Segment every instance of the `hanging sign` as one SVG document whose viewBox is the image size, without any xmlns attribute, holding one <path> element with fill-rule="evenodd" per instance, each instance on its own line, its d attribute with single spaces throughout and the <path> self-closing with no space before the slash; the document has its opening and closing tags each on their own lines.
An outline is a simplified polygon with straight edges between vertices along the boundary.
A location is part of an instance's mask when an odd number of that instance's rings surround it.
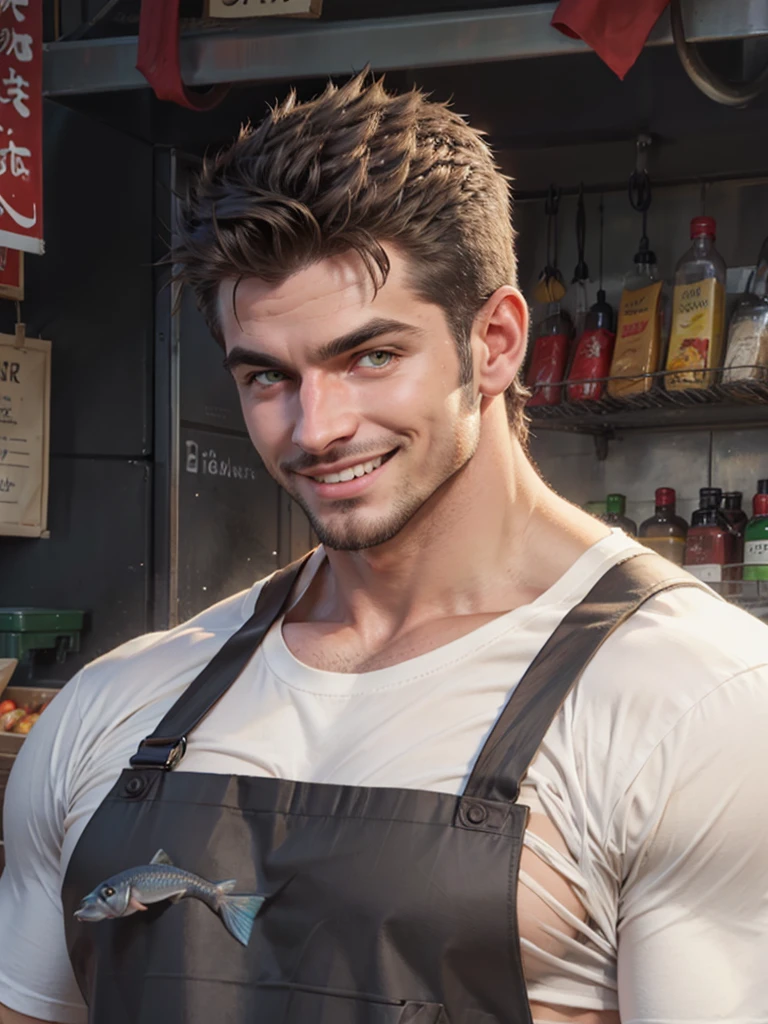
<svg viewBox="0 0 768 1024">
<path fill-rule="evenodd" d="M 42 255 L 44 249 L 42 226 L 43 182 L 42 123 L 42 0 L 0 0 L 0 246 Z"/>
<path fill-rule="evenodd" d="M 268 16 L 296 16 L 319 17 L 322 9 L 322 0 L 208 0 L 208 15 L 212 18 L 252 18 Z"/>
<path fill-rule="evenodd" d="M 0 335 L 0 535 L 13 536 L 40 537 L 47 534 L 50 397 L 50 342 L 23 337 L 23 327 L 20 336 Z"/>
</svg>

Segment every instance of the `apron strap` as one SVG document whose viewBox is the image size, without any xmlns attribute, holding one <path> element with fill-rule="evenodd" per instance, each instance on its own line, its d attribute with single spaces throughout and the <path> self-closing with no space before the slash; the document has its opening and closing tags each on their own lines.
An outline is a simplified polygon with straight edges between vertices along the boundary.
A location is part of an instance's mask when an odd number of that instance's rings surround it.
<svg viewBox="0 0 768 1024">
<path fill-rule="evenodd" d="M 130 761 L 131 768 L 153 768 L 172 770 L 183 757 L 186 749 L 186 738 L 226 692 L 242 672 L 272 625 L 285 608 L 302 570 L 313 552 L 274 573 L 262 587 L 252 615 L 237 632 L 233 634 L 193 681 L 165 716 L 151 735 L 143 740 Z"/>
<path fill-rule="evenodd" d="M 464 795 L 484 800 L 514 802 L 518 797 L 520 785 L 553 720 L 570 691 L 598 650 L 613 632 L 654 595 L 681 587 L 694 586 L 712 592 L 692 577 L 674 569 L 670 563 L 653 553 L 635 555 L 608 570 L 595 585 L 582 602 L 568 613 L 532 662 L 515 689 L 486 741 L 467 783 Z"/>
</svg>

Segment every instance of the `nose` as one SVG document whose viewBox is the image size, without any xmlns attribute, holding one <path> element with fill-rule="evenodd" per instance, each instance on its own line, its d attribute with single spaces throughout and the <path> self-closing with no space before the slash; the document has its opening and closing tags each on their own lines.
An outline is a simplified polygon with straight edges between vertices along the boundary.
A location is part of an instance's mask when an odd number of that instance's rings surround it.
<svg viewBox="0 0 768 1024">
<path fill-rule="evenodd" d="M 334 445 L 351 439 L 355 434 L 358 423 L 358 417 L 348 390 L 339 379 L 326 374 L 315 373 L 304 376 L 298 393 L 298 410 L 292 436 L 293 442 L 304 451 L 313 454 L 321 454 Z"/>
</svg>

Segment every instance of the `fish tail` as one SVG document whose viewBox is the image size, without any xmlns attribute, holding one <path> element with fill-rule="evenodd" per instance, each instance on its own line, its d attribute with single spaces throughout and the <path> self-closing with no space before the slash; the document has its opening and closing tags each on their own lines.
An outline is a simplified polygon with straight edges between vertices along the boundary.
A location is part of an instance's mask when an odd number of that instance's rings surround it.
<svg viewBox="0 0 768 1024">
<path fill-rule="evenodd" d="M 242 945 L 247 946 L 249 941 L 255 919 L 264 901 L 265 897 L 253 895 L 228 895 L 225 891 L 220 897 L 218 903 L 218 911 L 225 925 L 230 932 Z"/>
</svg>

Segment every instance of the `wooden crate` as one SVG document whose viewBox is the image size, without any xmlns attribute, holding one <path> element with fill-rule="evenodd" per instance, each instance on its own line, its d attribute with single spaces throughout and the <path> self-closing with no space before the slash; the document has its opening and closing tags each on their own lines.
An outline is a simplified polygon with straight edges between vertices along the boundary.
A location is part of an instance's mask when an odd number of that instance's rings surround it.
<svg viewBox="0 0 768 1024">
<path fill-rule="evenodd" d="M 24 735 L 17 735 L 10 733 L 0 733 L 0 873 L 4 867 L 4 847 L 2 841 L 2 806 L 9 775 L 16 756 L 26 738 Z M 12 699 L 20 706 L 37 706 L 52 699 L 59 691 L 55 689 L 28 687 L 7 687 L 2 693 L 1 699 Z"/>
</svg>

